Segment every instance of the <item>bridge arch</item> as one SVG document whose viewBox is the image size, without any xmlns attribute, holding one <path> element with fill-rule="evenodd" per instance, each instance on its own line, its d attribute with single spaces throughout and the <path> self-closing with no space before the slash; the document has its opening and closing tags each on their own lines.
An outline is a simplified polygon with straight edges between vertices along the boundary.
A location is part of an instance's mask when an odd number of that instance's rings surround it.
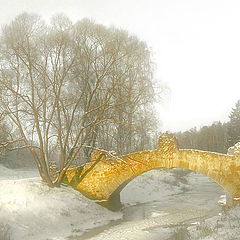
<svg viewBox="0 0 240 240">
<path fill-rule="evenodd" d="M 130 181 L 143 173 L 153 169 L 166 168 L 170 169 L 175 168 L 182 168 L 197 172 L 209 177 L 226 191 L 233 201 L 239 201 L 240 197 L 240 157 L 237 155 L 233 156 L 222 154 L 195 150 L 179 149 L 179 147 L 176 139 L 172 134 L 166 133 L 159 138 L 158 148 L 155 150 L 138 152 L 130 154 L 117 158 L 107 159 L 107 157 L 100 152 L 95 152 L 92 157 L 92 161 L 83 166 L 80 170 L 75 168 L 67 171 L 66 174 L 67 181 L 71 184 L 72 180 L 77 181 L 75 188 L 83 192 L 87 195 L 96 199 L 103 200 L 105 205 L 111 208 L 117 207 L 120 203 L 120 191 Z M 75 176 L 74 177 L 78 172 L 79 183 Z M 87 175 L 83 178 L 82 177 L 88 171 Z M 101 161 L 99 161 L 101 155 L 102 157 Z"/>
<path fill-rule="evenodd" d="M 110 196 L 108 200 L 108 201 L 102 203 L 101 205 L 102 205 L 110 209 L 115 211 L 121 209 L 122 205 L 122 198 L 121 194 L 125 187 L 137 178 L 144 174 L 145 173 L 151 172 L 153 170 L 168 169 L 164 168 L 153 168 L 155 169 L 151 169 L 133 178 L 127 180 L 118 187 Z M 191 172 L 198 173 L 202 175 L 204 177 L 206 177 L 225 191 L 227 195 L 228 204 L 232 206 L 233 204 L 233 202 L 232 195 L 230 195 L 228 190 L 213 179 L 206 175 L 200 172 L 192 171 L 191 169 Z M 225 182 L 226 186 L 231 185 L 231 183 L 229 182 Z M 177 168 L 173 168 L 180 170 L 180 169 L 184 170 L 188 170 L 190 169 Z M 162 172 L 159 172 L 159 174 L 162 174 Z M 146 197 L 147 199 L 147 194 Z"/>
</svg>

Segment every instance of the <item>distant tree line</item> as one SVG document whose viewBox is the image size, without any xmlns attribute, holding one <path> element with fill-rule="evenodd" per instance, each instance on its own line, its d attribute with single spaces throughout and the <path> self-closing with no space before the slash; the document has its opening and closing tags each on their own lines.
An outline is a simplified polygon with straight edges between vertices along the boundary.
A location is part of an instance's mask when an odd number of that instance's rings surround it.
<svg viewBox="0 0 240 240">
<path fill-rule="evenodd" d="M 207 151 L 211 151 L 215 152 L 224 153 L 226 152 L 226 146 L 227 132 L 228 124 L 219 122 L 215 122 L 210 126 L 204 126 L 197 130 L 197 128 L 193 128 L 187 131 L 183 132 L 179 132 L 175 134 L 178 140 L 180 147 L 180 148 L 189 149 L 197 149 Z"/>
<path fill-rule="evenodd" d="M 205 151 L 209 151 L 223 153 L 227 153 L 228 148 L 234 145 L 240 141 L 240 101 L 238 101 L 232 111 L 229 116 L 229 121 L 225 123 L 221 123 L 220 121 L 216 122 L 209 126 L 203 126 L 198 131 L 196 127 L 184 132 L 180 132 L 174 133 L 179 142 L 180 148 L 191 149 L 197 149 Z"/>
</svg>

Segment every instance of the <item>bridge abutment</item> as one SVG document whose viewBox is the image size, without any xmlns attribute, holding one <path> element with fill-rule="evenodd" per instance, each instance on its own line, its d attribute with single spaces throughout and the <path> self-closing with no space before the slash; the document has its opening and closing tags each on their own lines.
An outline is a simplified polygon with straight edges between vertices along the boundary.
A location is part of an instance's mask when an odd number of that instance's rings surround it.
<svg viewBox="0 0 240 240">
<path fill-rule="evenodd" d="M 225 204 L 221 204 L 222 208 L 222 211 L 225 212 L 226 212 L 232 208 L 233 208 L 240 204 L 240 198 L 239 198 L 232 196 L 233 195 L 228 192 L 226 192 L 226 202 Z"/>
<path fill-rule="evenodd" d="M 105 207 L 110 210 L 113 211 L 118 211 L 122 208 L 122 204 L 120 200 L 120 192 L 116 191 L 111 195 L 110 195 L 109 199 L 106 201 L 100 202 L 99 204 L 104 207 Z"/>
<path fill-rule="evenodd" d="M 230 208 L 234 207 L 240 204 L 240 198 L 237 198 L 233 196 L 229 193 L 227 191 L 226 196 L 226 205 Z"/>
</svg>

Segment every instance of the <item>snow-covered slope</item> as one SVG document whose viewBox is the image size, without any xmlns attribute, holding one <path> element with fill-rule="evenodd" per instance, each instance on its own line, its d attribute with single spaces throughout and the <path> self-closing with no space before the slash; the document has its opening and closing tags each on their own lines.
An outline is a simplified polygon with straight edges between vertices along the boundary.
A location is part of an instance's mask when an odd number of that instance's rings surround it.
<svg viewBox="0 0 240 240">
<path fill-rule="evenodd" d="M 30 178 L 14 180 L 24 175 L 24 171 L 14 171 L 1 166 L 0 171 L 1 179 L 5 177 L 9 180 L 1 180 L 0 183 L 0 229 L 2 228 L 9 229 L 9 235 L 11 235 L 11 240 L 20 240 L 63 239 L 69 236 L 81 235 L 86 231 L 95 227 L 107 224 L 109 221 L 118 219 L 122 217 L 122 213 L 114 213 L 98 205 L 92 201 L 86 198 L 80 193 L 69 187 L 54 188 L 50 188 L 38 178 Z M 27 176 L 34 175 L 34 172 L 30 173 L 31 171 L 26 173 Z M 0 239 L 3 240 L 3 235 L 3 231 L 0 235 Z"/>
<path fill-rule="evenodd" d="M 98 205 L 91 200 L 87 199 L 78 192 L 69 187 L 49 188 L 46 184 L 42 182 L 38 175 L 37 171 L 25 170 L 14 170 L 6 168 L 0 165 L 0 230 L 2 226 L 9 226 L 11 237 L 12 240 L 20 240 L 25 239 L 30 240 L 53 239 L 63 239 L 69 236 L 81 235 L 85 232 L 98 226 L 104 225 L 112 220 L 116 220 L 122 218 L 122 213 L 112 212 Z M 123 191 L 121 195 L 122 201 L 125 205 L 131 205 L 137 202 L 143 202 L 159 200 L 173 193 L 180 192 L 184 184 L 178 181 L 172 172 L 159 172 L 159 170 L 153 170 L 133 180 Z"/>
<path fill-rule="evenodd" d="M 191 188 L 187 181 L 187 177 L 180 175 L 188 173 L 186 171 L 178 170 L 173 171 L 157 170 L 152 170 L 141 175 L 132 180 L 121 192 L 121 202 L 125 205 L 132 205 L 138 203 L 143 203 L 156 201 L 160 201 L 165 199 L 172 194 L 176 194 L 181 192 L 187 188 Z"/>
<path fill-rule="evenodd" d="M 108 223 L 112 220 L 116 220 L 122 218 L 122 212 L 112 212 L 98 205 L 93 201 L 86 198 L 80 193 L 69 187 L 49 188 L 38 176 L 37 171 L 25 170 L 11 170 L 0 165 L 0 240 L 6 240 L 2 237 L 3 229 L 8 230 L 11 236 L 11 240 L 65 240 L 70 236 L 80 236 L 85 232 L 98 226 L 102 226 Z M 127 185 L 121 193 L 121 200 L 124 205 L 130 205 L 155 201 L 167 200 L 170 195 L 190 190 L 199 182 L 200 177 L 193 173 L 189 174 L 185 171 L 175 171 L 153 170 L 136 178 Z M 220 221 L 224 221 L 224 219 L 214 219 L 210 220 L 213 227 Z M 224 227 L 228 225 L 224 223 Z M 198 232 L 194 230 L 194 234 Z M 240 214 L 240 209 L 237 213 Z"/>
</svg>

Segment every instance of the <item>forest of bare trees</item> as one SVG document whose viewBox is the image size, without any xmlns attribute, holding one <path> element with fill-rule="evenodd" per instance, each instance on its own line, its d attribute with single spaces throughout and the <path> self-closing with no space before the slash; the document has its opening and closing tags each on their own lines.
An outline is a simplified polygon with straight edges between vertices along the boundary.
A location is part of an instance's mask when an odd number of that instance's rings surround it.
<svg viewBox="0 0 240 240">
<path fill-rule="evenodd" d="M 1 33 L 0 46 L 0 108 L 2 129 L 8 130 L 5 136 L 1 130 L 1 145 L 5 152 L 16 150 L 27 149 L 34 160 L 42 178 L 50 186 L 59 185 L 66 169 L 77 161 L 79 165 L 89 160 L 91 152 L 95 147 L 115 151 L 120 154 L 151 147 L 151 138 L 157 130 L 157 119 L 152 104 L 161 90 L 154 82 L 151 54 L 146 44 L 127 32 L 113 27 L 109 28 L 86 19 L 79 21 L 74 24 L 65 16 L 60 14 L 53 17 L 50 24 L 46 24 L 39 16 L 25 13 L 18 16 L 9 24 L 4 27 Z M 55 182 L 49 177 L 49 165 L 50 161 L 59 161 L 58 165 L 60 174 Z"/>
</svg>

